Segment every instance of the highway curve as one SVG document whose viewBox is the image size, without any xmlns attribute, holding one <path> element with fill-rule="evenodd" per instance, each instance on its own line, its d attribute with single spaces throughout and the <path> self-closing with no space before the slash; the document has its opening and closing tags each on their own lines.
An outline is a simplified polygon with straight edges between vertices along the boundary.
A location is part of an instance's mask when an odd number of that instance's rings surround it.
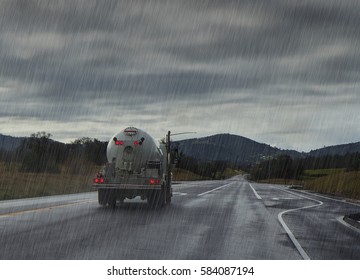
<svg viewBox="0 0 360 280">
<path fill-rule="evenodd" d="M 341 220 L 344 215 L 360 212 L 360 205 L 290 189 L 285 187 L 263 184 L 250 183 L 241 176 L 223 181 L 206 181 L 175 184 L 172 205 L 163 209 L 150 209 L 145 202 L 139 199 L 127 200 L 113 209 L 100 207 L 97 202 L 97 194 L 93 192 L 79 194 L 5 201 L 0 202 L 0 259 L 164 259 L 248 259 L 338 259 L 360 259 L 360 231 L 348 225 Z"/>
</svg>

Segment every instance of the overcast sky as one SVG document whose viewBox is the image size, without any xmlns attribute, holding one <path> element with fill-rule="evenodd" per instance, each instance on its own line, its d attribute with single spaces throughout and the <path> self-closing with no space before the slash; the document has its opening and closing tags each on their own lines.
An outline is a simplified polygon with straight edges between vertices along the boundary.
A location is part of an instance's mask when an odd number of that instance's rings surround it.
<svg viewBox="0 0 360 280">
<path fill-rule="evenodd" d="M 224 132 L 243 136 L 282 148 L 291 148 L 304 151 L 331 145 L 360 141 L 360 1 L 336 0 L 287 1 L 283 0 L 156 1 L 102 1 L 80 0 L 58 1 L 0 0 L 0 133 L 17 136 L 27 136 L 36 131 L 50 132 L 56 140 L 66 142 L 85 136 L 107 140 L 116 132 L 130 125 L 145 129 L 156 138 L 161 138 L 169 130 L 175 132 L 196 131 L 198 135 L 190 135 L 181 137 L 200 137 Z"/>
</svg>

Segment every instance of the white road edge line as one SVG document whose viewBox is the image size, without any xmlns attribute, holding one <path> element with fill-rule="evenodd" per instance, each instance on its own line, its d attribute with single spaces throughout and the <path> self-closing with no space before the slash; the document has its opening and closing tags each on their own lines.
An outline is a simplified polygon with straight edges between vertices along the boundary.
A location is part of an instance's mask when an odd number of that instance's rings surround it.
<svg viewBox="0 0 360 280">
<path fill-rule="evenodd" d="M 202 196 L 215 191 L 226 187 L 232 184 L 234 184 L 234 182 L 231 182 L 231 183 L 218 187 L 209 191 L 207 191 L 203 193 L 198 194 L 197 196 Z"/>
<path fill-rule="evenodd" d="M 298 192 L 305 193 L 309 195 L 320 197 L 329 200 L 339 202 L 355 206 L 360 207 L 360 205 L 359 204 L 346 201 L 339 199 L 330 198 L 328 197 L 317 194 L 307 192 L 299 190 L 297 190 Z M 356 232 L 360 233 L 360 231 L 359 229 L 355 227 L 350 224 L 349 224 L 342 219 L 345 217 L 339 217 L 338 216 L 337 221 L 351 229 L 356 231 Z"/>
<path fill-rule="evenodd" d="M 360 233 L 360 230 L 357 228 L 349 224 L 343 220 L 344 218 L 344 216 L 341 216 L 336 218 L 338 222 L 339 222 L 345 226 L 359 233 Z"/>
<path fill-rule="evenodd" d="M 304 260 L 308 260 L 312 259 L 309 256 L 301 246 L 299 242 L 297 240 L 294 235 L 284 221 L 282 217 L 283 215 L 287 213 L 305 209 L 317 207 L 323 205 L 323 202 L 315 199 L 310 198 L 295 193 L 289 192 L 291 191 L 281 190 L 283 191 L 291 194 L 297 196 L 310 200 L 317 202 L 319 204 L 307 206 L 294 209 L 287 210 L 282 212 L 278 214 L 278 219 L 281 224 L 287 233 L 289 237 Z"/>
<path fill-rule="evenodd" d="M 261 196 L 258 194 L 251 184 L 250 182 L 249 185 L 257 198 L 257 199 L 262 200 Z"/>
<path fill-rule="evenodd" d="M 319 197 L 330 200 L 338 202 L 343 202 L 341 203 L 349 204 L 351 205 L 360 207 L 360 204 L 350 202 L 339 199 L 330 198 L 328 197 L 317 194 L 312 193 L 299 190 L 297 190 L 298 192 L 305 193 L 305 194 Z"/>
<path fill-rule="evenodd" d="M 80 200 L 76 202 L 72 202 L 70 203 L 57 205 L 38 208 L 13 212 L 2 214 L 0 214 L 0 219 L 3 218 L 11 217 L 26 214 L 36 212 L 41 212 L 55 209 L 62 208 L 69 206 L 77 205 L 82 204 L 86 204 L 91 202 L 95 202 L 96 200 L 91 199 L 88 199 L 84 200 Z"/>
</svg>

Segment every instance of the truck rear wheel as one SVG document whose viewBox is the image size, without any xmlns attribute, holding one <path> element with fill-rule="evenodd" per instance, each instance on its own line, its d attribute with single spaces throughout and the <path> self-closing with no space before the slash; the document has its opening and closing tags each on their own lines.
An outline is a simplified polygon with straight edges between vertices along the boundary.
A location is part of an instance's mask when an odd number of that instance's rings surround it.
<svg viewBox="0 0 360 280">
<path fill-rule="evenodd" d="M 155 190 L 153 191 L 149 194 L 147 199 L 148 203 L 151 208 L 160 208 L 164 207 L 166 202 L 165 199 L 165 192 L 162 188 L 162 190 Z"/>
<path fill-rule="evenodd" d="M 171 189 L 168 185 L 166 188 L 166 204 L 170 204 L 171 202 L 172 195 L 171 190 Z"/>
<path fill-rule="evenodd" d="M 107 190 L 105 190 L 99 189 L 98 192 L 98 203 L 102 206 L 106 206 L 107 202 Z"/>
<path fill-rule="evenodd" d="M 105 206 L 109 205 L 111 208 L 115 208 L 116 206 L 117 198 L 115 192 L 114 192 L 111 190 L 99 189 L 98 192 L 98 201 L 100 205 L 105 207 Z"/>
<path fill-rule="evenodd" d="M 110 208 L 114 209 L 116 206 L 117 198 L 115 193 L 113 192 L 111 192 L 108 199 L 108 203 Z"/>
<path fill-rule="evenodd" d="M 171 194 L 167 193 L 167 196 L 166 203 L 169 204 L 171 203 Z"/>
</svg>

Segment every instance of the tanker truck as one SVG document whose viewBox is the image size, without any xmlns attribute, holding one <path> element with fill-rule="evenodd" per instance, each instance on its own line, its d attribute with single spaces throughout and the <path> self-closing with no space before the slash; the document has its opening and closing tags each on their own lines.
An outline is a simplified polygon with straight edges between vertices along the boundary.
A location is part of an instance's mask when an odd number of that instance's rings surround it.
<svg viewBox="0 0 360 280">
<path fill-rule="evenodd" d="M 107 146 L 107 162 L 102 171 L 97 174 L 93 181 L 93 187 L 98 193 L 98 201 L 100 205 L 114 208 L 118 202 L 122 203 L 125 198 L 130 199 L 140 196 L 142 200 L 146 199 L 150 207 L 162 207 L 171 202 L 172 192 L 170 162 L 170 132 L 166 135 L 166 140 L 158 144 L 149 134 L 142 130 L 134 127 L 128 127 L 113 136 L 110 140 Z"/>
</svg>

